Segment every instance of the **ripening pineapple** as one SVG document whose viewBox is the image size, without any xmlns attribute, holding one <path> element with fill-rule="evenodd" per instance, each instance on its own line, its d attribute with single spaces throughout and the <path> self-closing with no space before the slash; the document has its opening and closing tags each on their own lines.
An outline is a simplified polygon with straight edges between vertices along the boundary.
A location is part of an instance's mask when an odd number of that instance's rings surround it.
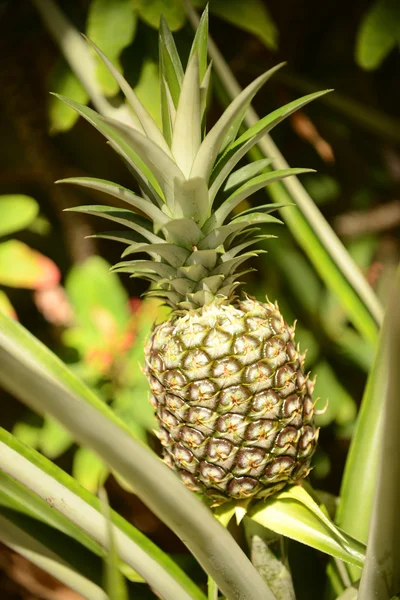
<svg viewBox="0 0 400 600">
<path fill-rule="evenodd" d="M 184 73 L 169 29 L 163 21 L 160 28 L 160 69 L 163 133 L 159 129 L 128 84 L 99 49 L 95 48 L 117 81 L 132 111 L 130 125 L 104 117 L 72 100 L 61 98 L 101 132 L 126 163 L 139 184 L 141 196 L 112 182 L 88 178 L 74 178 L 63 181 L 104 192 L 127 203 L 130 209 L 101 206 L 86 206 L 75 210 L 104 217 L 125 226 L 126 230 L 104 233 L 104 237 L 125 243 L 124 260 L 115 269 L 150 281 L 152 285 L 147 295 L 162 298 L 172 309 L 170 319 L 154 328 L 145 350 L 146 370 L 166 461 L 190 488 L 208 495 L 216 504 L 231 498 L 239 499 L 267 497 L 286 485 L 307 475 L 318 435 L 313 418 L 312 383 L 303 370 L 304 359 L 294 342 L 294 329 L 286 324 L 277 305 L 237 294 L 243 263 L 261 251 L 248 249 L 269 236 L 259 232 L 265 224 L 279 221 L 269 214 L 277 205 L 264 205 L 237 213 L 243 200 L 270 183 L 307 170 L 303 169 L 266 170 L 271 161 L 261 160 L 234 170 L 238 163 L 259 139 L 287 116 L 321 94 L 308 95 L 273 112 L 239 136 L 238 132 L 246 110 L 257 91 L 281 65 L 266 72 L 249 85 L 231 104 L 207 134 L 204 120 L 211 68 L 207 64 L 207 39 L 208 17 L 205 11 L 194 40 L 187 67 Z M 131 259 L 131 255 L 147 253 L 153 260 Z"/>
</svg>

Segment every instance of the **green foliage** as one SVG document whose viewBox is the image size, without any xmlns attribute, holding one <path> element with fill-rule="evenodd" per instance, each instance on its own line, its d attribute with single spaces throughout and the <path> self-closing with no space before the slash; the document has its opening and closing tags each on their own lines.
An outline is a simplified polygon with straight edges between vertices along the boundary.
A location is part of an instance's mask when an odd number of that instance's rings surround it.
<svg viewBox="0 0 400 600">
<path fill-rule="evenodd" d="M 400 6 L 398 0 L 378 0 L 373 3 L 363 19 L 359 29 L 356 45 L 356 62 L 363 68 L 367 70 L 373 70 L 379 67 L 384 60 L 395 47 L 400 45 Z"/>
<path fill-rule="evenodd" d="M 0 236 L 10 235 L 28 227 L 32 224 L 38 215 L 39 211 L 38 203 L 31 197 L 23 195 L 17 195 L 13 194 L 0 196 Z"/>
<path fill-rule="evenodd" d="M 172 32 L 179 29 L 184 25 L 185 21 L 184 0 L 133 0 L 133 4 L 141 19 L 154 28 L 158 30 L 161 16 L 162 14 Z"/>
<path fill-rule="evenodd" d="M 57 62 L 53 70 L 49 79 L 49 89 L 57 93 L 77 98 L 82 104 L 87 104 L 89 100 L 89 95 L 68 64 L 62 57 Z M 49 103 L 49 126 L 51 134 L 55 134 L 69 130 L 74 125 L 78 118 L 77 114 L 67 106 L 59 103 L 54 96 L 50 96 Z"/>
<path fill-rule="evenodd" d="M 210 11 L 214 14 L 238 27 L 255 35 L 264 43 L 266 47 L 272 50 L 276 50 L 278 43 L 278 31 L 276 26 L 265 3 L 261 0 L 248 0 L 244 2 L 241 0 L 210 0 L 209 5 Z M 204 7 L 205 2 L 201 0 L 193 0 L 194 6 Z"/>
<path fill-rule="evenodd" d="M 121 54 L 124 48 L 130 45 L 134 39 L 136 27 L 136 15 L 133 9 L 132 0 L 113 0 L 113 3 L 108 0 L 92 0 L 89 10 L 86 31 L 88 38 L 101 48 L 115 66 L 120 69 L 121 67 L 119 60 Z M 115 95 L 118 91 L 118 87 L 114 79 L 110 74 L 103 62 L 96 56 L 97 66 L 97 74 L 98 80 L 106 96 Z"/>
</svg>

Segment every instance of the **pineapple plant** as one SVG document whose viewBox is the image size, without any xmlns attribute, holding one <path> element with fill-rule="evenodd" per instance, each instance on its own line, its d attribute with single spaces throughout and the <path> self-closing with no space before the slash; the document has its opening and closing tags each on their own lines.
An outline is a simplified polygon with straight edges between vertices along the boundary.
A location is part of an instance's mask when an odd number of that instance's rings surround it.
<svg viewBox="0 0 400 600">
<path fill-rule="evenodd" d="M 265 225 L 281 222 L 270 214 L 278 206 L 269 204 L 241 211 L 244 200 L 270 183 L 308 171 L 304 169 L 272 170 L 266 158 L 238 168 L 240 162 L 259 139 L 285 118 L 325 92 L 310 94 L 274 111 L 243 133 L 239 131 L 246 111 L 256 93 L 282 65 L 278 65 L 260 76 L 237 96 L 208 132 L 205 120 L 212 65 L 207 64 L 208 10 L 201 17 L 185 72 L 172 36 L 165 22 L 160 25 L 160 69 L 162 132 L 121 74 L 96 45 L 92 45 L 114 77 L 132 110 L 128 123 L 105 117 L 71 99 L 60 97 L 103 134 L 113 148 L 127 164 L 140 189 L 140 195 L 113 182 L 84 177 L 70 178 L 61 181 L 106 193 L 127 204 L 129 208 L 110 206 L 84 206 L 72 210 L 99 216 L 122 225 L 124 229 L 103 233 L 102 237 L 120 242 L 127 246 L 114 270 L 150 281 L 148 296 L 160 298 L 172 309 L 168 320 L 155 326 L 145 349 L 145 365 L 165 459 L 188 487 L 209 497 L 212 503 L 219 504 L 231 499 L 265 498 L 308 474 L 319 434 L 314 422 L 313 383 L 304 371 L 304 359 L 294 342 L 294 328 L 286 324 L 277 305 L 238 293 L 244 262 L 260 253 L 257 244 L 271 236 L 260 232 Z M 147 253 L 152 260 L 131 259 L 131 255 Z"/>
</svg>

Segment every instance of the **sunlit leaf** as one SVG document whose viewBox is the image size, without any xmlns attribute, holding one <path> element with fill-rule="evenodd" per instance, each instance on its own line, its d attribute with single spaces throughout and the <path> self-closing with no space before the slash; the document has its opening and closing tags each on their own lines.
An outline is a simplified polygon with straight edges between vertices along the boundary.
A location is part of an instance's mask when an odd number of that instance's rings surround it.
<svg viewBox="0 0 400 600">
<path fill-rule="evenodd" d="M 400 41 L 399 25 L 400 17 L 400 3 L 396 0 L 377 0 L 370 6 L 361 23 L 358 33 L 356 45 L 356 60 L 359 65 L 367 70 L 373 70 L 379 67 L 388 54 L 391 52 Z"/>
<path fill-rule="evenodd" d="M 215 580 L 219 588 L 227 595 L 245 596 L 252 600 L 259 600 L 260 596 L 267 600 L 274 600 L 270 590 L 232 537 L 215 519 L 206 507 L 177 479 L 175 474 L 146 448 L 134 440 L 126 426 L 94 395 L 81 382 L 77 381 L 63 363 L 23 328 L 0 313 L 0 383 L 35 409 L 50 413 L 72 431 L 78 442 L 91 448 L 134 487 L 138 495 L 156 515 L 181 537 L 202 566 Z M 191 595 L 183 595 L 181 585 L 172 577 L 175 588 L 169 597 L 173 600 Z M 150 582 L 150 578 L 154 581 L 154 573 L 142 573 L 145 568 L 153 566 L 144 560 L 141 569 L 135 569 Z M 10 468 L 15 468 L 14 462 L 6 461 Z M 36 485 L 35 479 L 30 479 L 30 485 Z M 161 585 L 156 579 L 152 587 Z M 178 584 L 180 596 L 175 593 Z M 121 556 L 127 563 L 129 557 Z M 166 598 L 165 588 L 163 594 Z"/>
<path fill-rule="evenodd" d="M 139 15 L 146 23 L 158 30 L 161 16 L 162 14 L 168 24 L 169 28 L 173 31 L 180 29 L 185 24 L 185 17 L 184 4 L 183 0 L 133 0 L 133 4 Z"/>
<path fill-rule="evenodd" d="M 249 509 L 248 515 L 255 521 L 277 533 L 283 535 L 357 566 L 362 567 L 365 555 L 365 546 L 335 527 L 335 526 L 314 501 L 300 486 L 293 486 L 265 501 L 257 503 Z"/>
<path fill-rule="evenodd" d="M 238 27 L 255 35 L 270 49 L 276 50 L 278 42 L 278 30 L 266 5 L 262 0 L 247 0 L 244 2 L 241 0 L 210 0 L 210 11 L 214 14 L 232 23 Z"/>
<path fill-rule="evenodd" d="M 108 474 L 108 470 L 103 461 L 94 452 L 89 449 L 81 447 L 75 452 L 72 473 L 73 477 L 84 487 L 92 493 L 97 493 L 100 487 L 104 484 Z"/>
<path fill-rule="evenodd" d="M 120 68 L 119 58 L 122 50 L 130 44 L 134 38 L 136 27 L 136 16 L 132 4 L 132 0 L 114 0 L 111 2 L 108 0 L 93 0 L 90 4 L 86 31 L 89 38 L 102 49 L 104 53 L 116 67 Z M 97 76 L 102 88 L 107 95 L 115 95 L 118 91 L 118 85 L 102 61 L 96 56 L 97 64 Z"/>
<path fill-rule="evenodd" d="M 10 240 L 5 242 L 0 243 L 0 284 L 11 287 L 31 289 L 40 289 L 54 286 L 60 282 L 60 273 L 58 268 L 53 261 L 18 240 Z"/>
<path fill-rule="evenodd" d="M 39 211 L 39 206 L 37 202 L 29 196 L 18 194 L 12 194 L 8 195 L 0 195 L 0 237 L 12 234 L 31 225 L 37 216 Z"/>
<path fill-rule="evenodd" d="M 387 381 L 380 394 L 380 410 L 383 416 L 375 426 L 380 429 L 380 442 L 376 475 L 371 472 L 373 503 L 369 530 L 365 565 L 361 576 L 359 596 L 364 600 L 389 597 L 398 594 L 400 587 L 400 517 L 398 508 L 400 501 L 400 463 L 398 459 L 398 425 L 400 421 L 400 406 L 398 393 L 400 382 L 399 360 L 400 352 L 400 313 L 398 301 L 400 290 L 400 270 L 399 268 L 386 313 L 379 348 L 385 362 Z"/>
<path fill-rule="evenodd" d="M 0 289 L 0 311 L 12 318 L 17 318 L 17 314 L 8 297 L 4 291 Z"/>
<path fill-rule="evenodd" d="M 74 98 L 83 104 L 87 104 L 89 100 L 89 95 L 66 61 L 62 57 L 56 64 L 51 74 L 49 84 L 49 89 L 59 94 Z M 51 135 L 67 131 L 73 126 L 80 116 L 76 112 L 66 105 L 58 101 L 52 94 L 49 98 L 49 126 Z"/>
</svg>

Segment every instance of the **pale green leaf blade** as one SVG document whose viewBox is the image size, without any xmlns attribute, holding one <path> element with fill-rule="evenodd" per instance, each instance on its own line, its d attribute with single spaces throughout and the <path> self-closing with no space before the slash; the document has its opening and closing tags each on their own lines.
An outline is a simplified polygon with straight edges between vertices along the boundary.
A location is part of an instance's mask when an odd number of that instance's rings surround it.
<svg viewBox="0 0 400 600">
<path fill-rule="evenodd" d="M 365 554 L 365 546 L 361 543 L 336 528 L 313 501 L 305 503 L 298 499 L 293 493 L 293 487 L 278 494 L 272 499 L 255 505 L 248 513 L 252 519 L 275 532 L 310 546 L 337 558 L 359 567 L 363 566 Z"/>
<path fill-rule="evenodd" d="M 244 89 L 231 103 L 217 122 L 207 135 L 203 141 L 196 156 L 191 173 L 192 177 L 198 176 L 208 180 L 224 139 L 229 129 L 236 119 L 238 114 L 243 113 L 244 109 L 248 107 L 256 93 L 277 70 L 283 66 L 283 63 L 274 67 L 257 78 Z"/>
<path fill-rule="evenodd" d="M 128 246 L 122 254 L 122 258 L 135 253 L 140 253 L 144 252 L 158 257 L 160 256 L 175 268 L 178 268 L 185 263 L 190 254 L 190 251 L 184 248 L 171 244 L 166 243 L 162 244 L 146 244 L 136 243 Z"/>
<path fill-rule="evenodd" d="M 242 135 L 230 146 L 227 149 L 215 167 L 211 179 L 210 198 L 214 199 L 222 184 L 234 167 L 239 161 L 264 135 L 272 130 L 277 125 L 286 118 L 310 102 L 329 92 L 330 90 L 318 92 L 304 96 L 277 109 L 260 120 Z"/>
<path fill-rule="evenodd" d="M 87 40 L 93 47 L 112 75 L 125 96 L 128 103 L 131 107 L 133 111 L 137 116 L 146 135 L 165 152 L 170 156 L 170 150 L 161 132 L 148 111 L 143 105 L 131 87 L 119 71 L 114 66 L 104 53 L 89 39 Z"/>
<path fill-rule="evenodd" d="M 244 200 L 259 190 L 270 184 L 288 177 L 314 171 L 311 169 L 292 168 L 288 169 L 278 170 L 256 176 L 251 179 L 234 191 L 222 204 L 215 212 L 210 219 L 208 227 L 205 231 L 209 231 L 209 227 L 214 227 L 223 223 L 231 212 L 235 208 Z"/>
<path fill-rule="evenodd" d="M 400 499 L 400 462 L 398 458 L 398 427 L 400 420 L 399 388 L 400 380 L 399 362 L 400 350 L 400 314 L 398 300 L 400 292 L 400 268 L 398 270 L 385 317 L 381 340 L 379 346 L 386 363 L 387 384 L 380 394 L 380 410 L 383 416 L 375 426 L 380 429 L 380 443 L 378 453 L 378 461 L 376 478 L 374 472 L 370 475 L 373 483 L 373 503 L 368 538 L 366 559 L 360 582 L 359 595 L 363 600 L 390 597 L 400 593 L 400 515 L 398 510 Z"/>
<path fill-rule="evenodd" d="M 103 556 L 102 548 L 106 547 L 106 535 L 104 519 L 101 513 L 98 499 L 80 486 L 74 479 L 38 453 L 19 442 L 8 433 L 0 428 L 0 463 L 4 476 L 0 481 L 7 494 L 28 508 L 31 514 L 72 537 L 97 554 Z M 140 573 L 148 583 L 173 600 L 175 594 L 182 594 L 186 600 L 204 600 L 204 596 L 171 559 L 141 533 L 113 511 L 112 520 L 116 528 L 120 559 L 129 565 L 128 573 L 134 570 Z M 120 421 L 106 408 L 111 418 L 118 422 Z M 96 400 L 104 408 L 104 404 Z M 17 483 L 12 484 L 15 479 Z"/>
<path fill-rule="evenodd" d="M 118 184 L 106 180 L 88 177 L 73 177 L 56 181 L 55 183 L 72 184 L 102 192 L 112 196 L 134 207 L 149 217 L 154 222 L 160 225 L 166 223 L 169 219 L 162 211 L 147 200 L 138 196 L 130 190 Z"/>
<path fill-rule="evenodd" d="M 126 138 L 126 133 L 121 132 L 122 126 L 121 122 L 103 117 L 91 109 L 71 99 L 55 94 L 54 95 L 60 100 L 74 109 L 103 135 L 108 139 L 113 148 L 123 156 L 131 166 L 134 172 L 138 174 L 146 182 L 148 180 L 159 195 L 162 196 L 162 192 L 154 175 L 146 163 L 140 158 Z"/>
<path fill-rule="evenodd" d="M 36 218 L 39 212 L 39 205 L 32 197 L 20 194 L 0 195 L 0 237 L 12 234 L 31 225 Z"/>
<path fill-rule="evenodd" d="M 191 59 L 185 73 L 182 85 L 173 128 L 171 151 L 179 167 L 188 179 L 194 160 L 201 143 L 201 125 L 200 98 L 199 63 L 197 53 Z"/>
<path fill-rule="evenodd" d="M 373 70 L 379 67 L 388 54 L 393 50 L 400 41 L 399 25 L 400 17 L 400 6 L 397 0 L 376 0 L 369 8 L 363 18 L 358 31 L 356 43 L 355 56 L 357 63 L 366 70 Z"/>
<path fill-rule="evenodd" d="M 183 80 L 184 74 L 181 61 L 172 35 L 165 18 L 162 16 L 160 21 L 159 30 L 159 45 L 160 73 L 161 77 L 165 79 L 170 92 L 175 107 L 177 107 L 179 99 L 181 87 Z"/>
<path fill-rule="evenodd" d="M 163 239 L 154 234 L 146 227 L 147 223 L 143 223 L 144 219 L 138 215 L 129 210 L 121 209 L 99 205 L 90 205 L 66 209 L 67 211 L 84 213 L 104 218 L 118 223 L 135 231 L 152 243 L 162 243 Z"/>
<path fill-rule="evenodd" d="M 223 188 L 224 195 L 229 192 L 231 192 L 247 182 L 249 180 L 256 176 L 271 164 L 271 159 L 266 158 L 264 159 L 260 159 L 249 163 L 238 169 L 229 175 L 227 179 Z"/>
<path fill-rule="evenodd" d="M 202 83 L 207 71 L 208 43 L 209 13 L 208 4 L 203 12 L 196 30 L 189 57 L 189 62 L 195 54 L 197 54 L 199 63 L 199 77 Z"/>
<path fill-rule="evenodd" d="M 115 537 L 114 532 L 114 527 L 111 520 L 111 515 L 110 508 L 106 492 L 103 488 L 99 490 L 99 495 L 102 505 L 102 511 L 107 524 L 107 549 L 108 549 L 105 561 L 105 588 L 108 594 L 108 597 L 113 600 L 128 600 L 128 594 L 124 578 L 119 568 L 119 564 Z"/>
<path fill-rule="evenodd" d="M 210 210 L 208 188 L 204 179 L 200 178 L 190 178 L 189 180 L 175 179 L 174 184 L 175 194 L 174 194 L 176 206 L 175 215 L 184 217 L 189 219 L 193 219 L 201 228 L 209 216 Z"/>
<path fill-rule="evenodd" d="M 111 64 L 113 63 L 120 69 L 119 58 L 123 50 L 132 43 L 135 35 L 137 18 L 131 0 L 113 0 L 113 3 L 106 0 L 92 0 L 89 8 L 86 32 L 88 37 L 96 44 L 101 47 L 104 53 L 109 57 Z M 106 95 L 115 95 L 118 91 L 118 84 L 104 63 L 97 56 L 96 74 L 99 82 Z"/>
<path fill-rule="evenodd" d="M 271 592 L 238 545 L 233 542 L 231 536 L 214 518 L 208 509 L 178 480 L 173 472 L 147 449 L 133 439 L 127 429 L 107 407 L 96 399 L 85 400 L 88 390 L 81 396 L 69 385 L 72 375 L 62 376 L 69 372 L 63 364 L 27 332 L 24 328 L 0 314 L 0 383 L 37 410 L 49 412 L 73 432 L 78 442 L 92 448 L 129 482 L 149 508 L 181 537 L 203 567 L 215 580 L 219 588 L 229 597 L 245 596 L 249 600 L 274 600 Z M 181 587 L 173 577 L 170 599 L 191 597 L 188 593 L 183 594 Z M 150 581 L 155 575 L 151 573 L 144 578 Z M 6 464 L 14 468 L 14 462 L 7 460 Z M 167 598 L 164 579 L 164 590 L 160 593 Z M 180 589 L 180 596 L 175 593 L 177 584 Z M 143 567 L 150 567 L 148 559 Z M 135 568 L 142 575 L 144 569 Z M 127 563 L 129 557 L 121 556 Z M 161 583 L 156 581 L 153 588 Z"/>
</svg>

